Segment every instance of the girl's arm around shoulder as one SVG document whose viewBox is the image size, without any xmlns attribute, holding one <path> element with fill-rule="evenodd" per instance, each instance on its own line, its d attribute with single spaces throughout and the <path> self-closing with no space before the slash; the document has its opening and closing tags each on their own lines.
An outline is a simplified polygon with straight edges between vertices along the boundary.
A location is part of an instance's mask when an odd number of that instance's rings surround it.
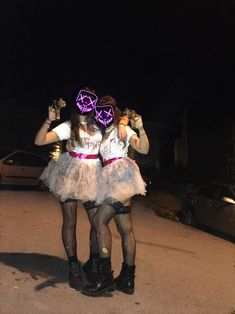
<svg viewBox="0 0 235 314">
<path fill-rule="evenodd" d="M 121 140 L 125 139 L 127 137 L 127 133 L 126 128 L 129 122 L 129 118 L 126 116 L 122 116 L 120 119 L 120 120 L 118 124 L 118 138 Z"/>
</svg>

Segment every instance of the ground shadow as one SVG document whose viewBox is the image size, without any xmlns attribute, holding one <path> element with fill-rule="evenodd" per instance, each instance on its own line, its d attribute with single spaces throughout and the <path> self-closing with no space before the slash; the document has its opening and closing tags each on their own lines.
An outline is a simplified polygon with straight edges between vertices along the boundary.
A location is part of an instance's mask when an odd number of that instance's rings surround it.
<svg viewBox="0 0 235 314">
<path fill-rule="evenodd" d="M 59 283 L 63 283 L 68 281 L 68 268 L 67 261 L 55 256 L 46 255 L 35 253 L 6 253 L 2 252 L 4 253 L 0 253 L 0 263 L 13 267 L 23 273 L 28 273 L 35 281 L 41 278 L 45 278 L 45 281 L 39 284 L 35 287 L 35 291 L 39 291 L 47 287 L 56 287 Z"/>
<path fill-rule="evenodd" d="M 35 186 L 19 185 L 12 185 L 14 184 L 10 185 L 2 184 L 0 186 L 0 192 L 1 190 L 6 191 L 38 191 L 42 192 L 43 191 L 47 189 L 42 188 L 41 189 L 39 185 Z"/>
</svg>

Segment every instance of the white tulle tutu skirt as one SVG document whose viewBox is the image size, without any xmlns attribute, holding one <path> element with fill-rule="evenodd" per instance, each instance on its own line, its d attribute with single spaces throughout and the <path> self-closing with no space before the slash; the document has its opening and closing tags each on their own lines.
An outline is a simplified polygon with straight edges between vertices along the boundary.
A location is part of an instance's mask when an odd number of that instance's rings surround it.
<svg viewBox="0 0 235 314">
<path fill-rule="evenodd" d="M 112 197 L 122 202 L 133 196 L 138 194 L 142 195 L 146 195 L 146 184 L 143 179 L 140 173 L 139 167 L 134 161 L 127 157 L 120 159 L 115 161 L 103 167 L 99 175 L 98 182 L 98 189 L 96 201 L 99 205 L 107 197 Z"/>
<path fill-rule="evenodd" d="M 63 153 L 57 161 L 51 160 L 48 165 L 41 174 L 40 179 L 45 183 L 56 198 L 63 202 L 68 199 L 76 199 L 81 200 L 84 202 L 90 200 L 95 200 L 97 195 L 97 179 L 99 175 L 101 168 L 101 163 L 99 159 L 86 159 L 74 158 L 69 155 L 69 153 Z"/>
</svg>

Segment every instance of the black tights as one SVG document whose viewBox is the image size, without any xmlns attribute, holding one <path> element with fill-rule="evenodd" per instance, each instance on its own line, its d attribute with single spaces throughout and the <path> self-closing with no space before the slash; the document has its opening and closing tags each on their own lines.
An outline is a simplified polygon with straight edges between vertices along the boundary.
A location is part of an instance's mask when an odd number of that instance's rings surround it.
<svg viewBox="0 0 235 314">
<path fill-rule="evenodd" d="M 122 245 L 123 259 L 125 264 L 130 265 L 134 265 L 135 260 L 136 246 L 134 235 L 133 236 L 131 213 L 125 214 L 116 214 L 116 211 L 113 206 L 104 202 L 104 203 L 100 205 L 94 218 L 95 227 L 97 232 L 97 237 L 99 249 L 100 257 L 111 257 L 112 242 L 112 238 L 110 230 L 108 225 L 111 219 L 114 218 L 119 233 L 121 237 Z"/>
<path fill-rule="evenodd" d="M 77 256 L 77 242 L 76 235 L 77 215 L 77 201 L 75 200 L 69 200 L 63 203 L 61 201 L 61 206 L 63 218 L 62 231 L 62 239 L 65 250 L 68 257 Z"/>
<path fill-rule="evenodd" d="M 96 254 L 100 251 L 99 250 L 97 239 L 95 226 L 94 221 L 94 217 L 96 213 L 97 209 L 97 207 L 87 210 L 87 213 L 90 224 L 89 244 L 90 248 L 90 257 L 92 254 Z"/>
<path fill-rule="evenodd" d="M 77 200 L 68 200 L 63 203 L 61 202 L 62 213 L 63 217 L 62 232 L 62 239 L 65 250 L 68 257 L 74 256 L 77 257 L 77 241 L 76 237 L 77 215 Z M 87 211 L 88 216 L 90 224 L 90 233 L 89 237 L 90 241 L 90 254 L 94 254 L 99 252 L 94 221 L 94 216 L 96 212 L 97 208 L 92 208 Z"/>
<path fill-rule="evenodd" d="M 136 248 L 136 244 L 133 232 L 132 225 L 132 220 L 131 213 L 127 214 L 116 214 L 114 218 L 119 233 L 121 237 L 122 245 L 123 259 L 125 264 L 130 265 L 134 265 L 135 261 Z"/>
</svg>

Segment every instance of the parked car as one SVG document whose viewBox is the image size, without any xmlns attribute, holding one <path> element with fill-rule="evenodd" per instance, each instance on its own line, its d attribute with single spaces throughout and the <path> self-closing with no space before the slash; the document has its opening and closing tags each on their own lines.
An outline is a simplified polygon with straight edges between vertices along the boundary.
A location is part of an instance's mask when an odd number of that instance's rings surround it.
<svg viewBox="0 0 235 314">
<path fill-rule="evenodd" d="M 23 151 L 13 151 L 4 149 L 0 149 L 0 185 L 16 185 L 35 186 L 40 185 L 39 177 L 41 174 L 44 168 L 48 163 L 48 160 L 44 157 L 40 155 L 31 152 Z"/>
<path fill-rule="evenodd" d="M 183 200 L 181 209 L 178 213 L 179 220 L 183 223 L 189 225 L 195 225 L 197 222 L 203 225 L 219 231 L 230 236 L 235 237 L 235 185 L 222 183 L 211 183 L 206 185 L 200 186 L 196 188 L 194 192 L 186 194 Z"/>
</svg>

